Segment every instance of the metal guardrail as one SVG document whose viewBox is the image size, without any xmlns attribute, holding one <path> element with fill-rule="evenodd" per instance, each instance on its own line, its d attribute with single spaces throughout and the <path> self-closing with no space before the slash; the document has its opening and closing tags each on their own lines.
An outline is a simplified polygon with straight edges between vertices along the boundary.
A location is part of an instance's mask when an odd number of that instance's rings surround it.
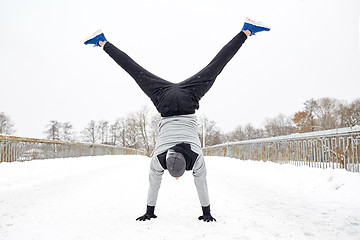
<svg viewBox="0 0 360 240">
<path fill-rule="evenodd" d="M 224 156 L 236 158 L 244 160 L 257 160 L 270 161 L 282 163 L 292 163 L 296 165 L 307 165 L 311 167 L 326 168 L 344 168 L 349 171 L 356 172 L 360 172 L 359 163 L 360 165 L 360 126 L 356 126 L 351 128 L 345 128 L 322 131 L 307 133 L 259 139 L 222 144 L 209 147 L 203 148 L 204 155 L 209 156 Z"/>
<path fill-rule="evenodd" d="M 145 155 L 145 151 L 135 149 L 99 144 L 55 141 L 41 139 L 27 138 L 0 135 L 0 163 L 4 162 L 25 161 L 39 159 L 65 158 L 74 157 L 89 156 L 112 155 Z"/>
</svg>

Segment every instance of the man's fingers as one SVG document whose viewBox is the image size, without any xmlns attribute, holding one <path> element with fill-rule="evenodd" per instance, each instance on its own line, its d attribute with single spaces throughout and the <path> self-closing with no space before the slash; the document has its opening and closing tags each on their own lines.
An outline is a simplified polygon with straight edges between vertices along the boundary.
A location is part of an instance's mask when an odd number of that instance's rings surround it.
<svg viewBox="0 0 360 240">
<path fill-rule="evenodd" d="M 151 218 L 157 218 L 157 216 L 153 214 L 154 215 L 144 215 L 140 217 L 137 218 L 136 221 L 142 221 L 151 220 Z"/>
<path fill-rule="evenodd" d="M 201 220 L 202 220 L 206 222 L 210 222 L 215 221 L 216 223 L 216 219 L 211 216 L 204 216 L 206 217 L 202 216 L 199 216 L 198 219 Z"/>
<path fill-rule="evenodd" d="M 139 217 L 135 220 L 138 221 L 144 221 L 148 218 L 146 216 L 142 216 L 140 217 Z"/>
</svg>

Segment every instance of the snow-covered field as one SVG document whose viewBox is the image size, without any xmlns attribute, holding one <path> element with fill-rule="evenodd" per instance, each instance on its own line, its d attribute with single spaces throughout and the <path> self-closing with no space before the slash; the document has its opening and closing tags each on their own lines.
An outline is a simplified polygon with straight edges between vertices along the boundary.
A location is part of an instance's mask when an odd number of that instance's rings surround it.
<svg viewBox="0 0 360 240">
<path fill-rule="evenodd" d="M 60 159 L 0 164 L 0 240 L 15 240 L 71 240 L 80 239 L 89 240 L 152 239 L 156 240 L 171 239 L 243 239 L 288 239 L 322 239 L 326 240 L 339 239 L 343 240 L 360 239 L 360 174 L 348 172 L 344 170 L 321 169 L 252 161 L 242 161 L 229 158 L 206 157 L 212 213 L 218 222 L 207 223 L 198 220 L 201 210 L 192 176 L 189 171 L 177 181 L 165 172 L 155 213 L 159 218 L 144 222 L 134 221 L 137 217 L 145 213 L 148 179 L 149 158 L 141 156 L 103 156 L 66 159 Z"/>
</svg>

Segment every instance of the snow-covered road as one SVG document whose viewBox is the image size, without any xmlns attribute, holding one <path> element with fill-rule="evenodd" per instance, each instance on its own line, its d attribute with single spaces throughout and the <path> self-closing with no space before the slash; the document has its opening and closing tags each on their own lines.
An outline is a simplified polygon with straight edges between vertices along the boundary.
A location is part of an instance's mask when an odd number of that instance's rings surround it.
<svg viewBox="0 0 360 240">
<path fill-rule="evenodd" d="M 360 240 L 360 175 L 342 170 L 326 170 L 256 161 L 241 161 L 229 158 L 206 157 L 212 214 L 218 221 L 207 223 L 197 220 L 201 210 L 191 173 L 187 172 L 178 182 L 165 172 L 155 213 L 159 218 L 144 222 L 136 222 L 135 218 L 145 213 L 148 182 L 149 158 L 141 156 L 103 156 L 26 162 L 20 163 L 0 163 L 0 240 L 58 240 L 69 240 L 82 239 L 86 240 L 139 239 L 217 239 L 295 239 Z"/>
</svg>

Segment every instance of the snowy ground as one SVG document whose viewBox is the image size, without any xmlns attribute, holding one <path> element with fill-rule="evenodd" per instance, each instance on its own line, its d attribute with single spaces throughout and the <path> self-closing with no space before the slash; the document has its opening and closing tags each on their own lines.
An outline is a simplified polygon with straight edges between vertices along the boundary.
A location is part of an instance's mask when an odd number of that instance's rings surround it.
<svg viewBox="0 0 360 240">
<path fill-rule="evenodd" d="M 212 213 L 218 222 L 206 223 L 196 219 L 201 213 L 192 176 L 189 172 L 177 181 L 165 172 L 156 209 L 157 219 L 145 222 L 136 222 L 135 218 L 145 213 L 148 181 L 149 158 L 140 156 L 104 156 L 36 161 L 17 163 L 0 163 L 0 240 L 58 240 L 69 240 L 82 239 L 87 240 L 152 239 L 156 240 L 169 239 L 257 239 L 261 240 L 272 239 L 324 239 L 360 240 L 360 175 L 342 170 L 326 170 L 252 161 L 241 161 L 228 158 L 206 157 Z"/>
</svg>

